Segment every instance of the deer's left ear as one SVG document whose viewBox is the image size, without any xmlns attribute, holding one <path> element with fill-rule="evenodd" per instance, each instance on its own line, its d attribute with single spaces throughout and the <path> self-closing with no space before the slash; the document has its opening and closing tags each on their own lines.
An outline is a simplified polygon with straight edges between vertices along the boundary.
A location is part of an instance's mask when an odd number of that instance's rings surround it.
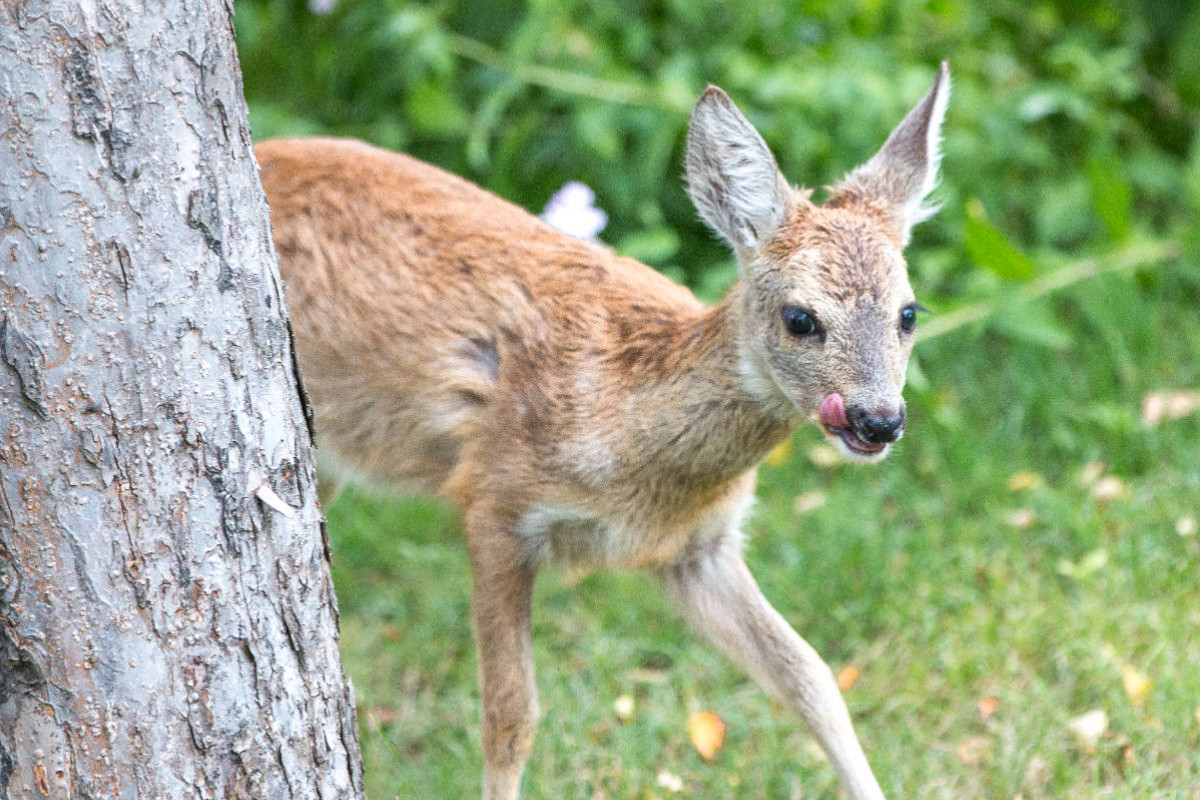
<svg viewBox="0 0 1200 800">
<path fill-rule="evenodd" d="M 937 184 L 939 164 L 941 160 L 940 133 L 950 93 L 950 77 L 948 63 L 942 62 L 933 85 L 925 96 L 892 132 L 881 149 L 867 162 L 854 170 L 834 189 L 830 205 L 866 205 L 882 213 L 905 245 L 909 242 L 912 227 L 936 213 L 938 206 L 927 202 L 927 197 Z"/>
</svg>

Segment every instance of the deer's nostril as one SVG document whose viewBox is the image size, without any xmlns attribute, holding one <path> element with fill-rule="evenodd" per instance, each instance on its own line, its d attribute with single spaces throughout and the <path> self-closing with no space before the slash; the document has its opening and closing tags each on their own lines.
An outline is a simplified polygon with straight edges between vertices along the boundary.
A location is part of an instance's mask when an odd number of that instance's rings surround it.
<svg viewBox="0 0 1200 800">
<path fill-rule="evenodd" d="M 902 425 L 902 420 L 898 416 L 885 418 L 875 417 L 870 417 L 865 420 L 864 432 L 866 440 L 874 443 L 885 442 L 890 442 L 895 440 Z"/>
<path fill-rule="evenodd" d="M 849 410 L 847 415 L 855 434 L 864 441 L 870 443 L 888 443 L 897 440 L 905 424 L 905 413 L 903 407 L 898 414 L 881 414 L 869 415 L 858 409 Z"/>
</svg>

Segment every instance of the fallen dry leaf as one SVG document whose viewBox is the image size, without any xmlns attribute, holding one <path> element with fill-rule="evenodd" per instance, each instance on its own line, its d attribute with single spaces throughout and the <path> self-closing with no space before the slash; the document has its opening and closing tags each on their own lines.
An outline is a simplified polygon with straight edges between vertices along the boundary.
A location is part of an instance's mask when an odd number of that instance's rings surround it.
<svg viewBox="0 0 1200 800">
<path fill-rule="evenodd" d="M 1032 526 L 1036 519 L 1036 514 L 1032 509 L 1026 508 L 1021 508 L 1013 511 L 1008 515 L 1008 523 L 1019 530 L 1025 530 Z"/>
<path fill-rule="evenodd" d="M 688 731 L 694 746 L 700 755 L 706 760 L 711 760 L 723 745 L 726 727 L 724 722 L 717 714 L 707 711 L 698 711 L 690 713 L 687 724 Z"/>
<path fill-rule="evenodd" d="M 861 673 L 860 669 L 852 665 L 847 665 L 840 670 L 836 677 L 836 682 L 839 689 L 843 692 L 850 690 L 853 686 Z"/>
<path fill-rule="evenodd" d="M 658 772 L 656 779 L 656 783 L 658 787 L 663 788 L 672 793 L 680 793 L 683 789 L 683 782 L 681 777 L 665 770 Z"/>
<path fill-rule="evenodd" d="M 1042 476 L 1035 472 L 1027 470 L 1022 470 L 1012 474 L 1007 481 L 1007 486 L 1009 490 L 1015 492 L 1028 490 L 1036 488 L 1042 484 Z"/>
<path fill-rule="evenodd" d="M 998 711 L 1000 704 L 999 698 L 992 696 L 987 696 L 977 701 L 976 706 L 981 719 L 985 721 L 989 719 Z"/>
<path fill-rule="evenodd" d="M 618 719 L 622 722 L 628 722 L 633 719 L 635 708 L 635 702 L 633 697 L 627 694 L 623 694 L 614 700 L 614 711 Z"/>
<path fill-rule="evenodd" d="M 1102 475 L 1106 465 L 1103 461 L 1095 460 L 1085 466 L 1081 471 L 1077 479 L 1077 483 L 1081 488 L 1085 488 L 1093 483 Z"/>
<path fill-rule="evenodd" d="M 1200 409 L 1200 391 L 1192 390 L 1167 390 L 1147 393 L 1144 397 L 1142 408 L 1142 420 L 1145 425 L 1153 427 L 1165 420 L 1175 420 L 1192 413 Z"/>
<path fill-rule="evenodd" d="M 1122 672 L 1122 682 L 1126 695 L 1135 706 L 1142 704 L 1147 694 L 1153 686 L 1153 680 L 1148 676 L 1131 665 L 1126 665 Z"/>
<path fill-rule="evenodd" d="M 805 514 L 815 510 L 823 506 L 827 500 L 827 495 L 823 490 L 816 489 L 800 494 L 793 503 L 793 510 L 798 514 Z"/>
<path fill-rule="evenodd" d="M 1101 502 L 1106 502 L 1118 499 L 1125 496 L 1128 490 L 1126 486 L 1120 478 L 1110 475 L 1102 478 L 1096 482 L 1092 489 L 1091 493 L 1094 499 Z"/>
<path fill-rule="evenodd" d="M 964 740 L 957 746 L 956 751 L 961 762 L 967 765 L 976 765 L 990 757 L 992 750 L 992 744 L 989 738 L 982 736 L 976 736 Z"/>
<path fill-rule="evenodd" d="M 1080 746 L 1087 750 L 1094 749 L 1098 741 L 1108 731 L 1108 717 L 1105 711 L 1098 709 L 1094 709 L 1068 721 L 1068 730 Z"/>
<path fill-rule="evenodd" d="M 1175 524 L 1175 530 L 1178 535 L 1182 537 L 1188 537 L 1196 534 L 1197 528 L 1197 521 L 1195 516 L 1190 515 L 1186 515 L 1179 518 Z"/>
</svg>

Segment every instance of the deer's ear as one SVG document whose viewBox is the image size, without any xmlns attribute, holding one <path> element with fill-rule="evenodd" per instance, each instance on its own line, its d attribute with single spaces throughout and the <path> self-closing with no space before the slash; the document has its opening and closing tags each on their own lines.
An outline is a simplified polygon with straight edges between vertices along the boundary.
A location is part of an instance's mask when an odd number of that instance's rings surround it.
<svg viewBox="0 0 1200 800">
<path fill-rule="evenodd" d="M 686 179 L 689 195 L 703 219 L 741 253 L 757 249 L 768 239 L 785 217 L 790 191 L 768 147 L 756 130 L 720 88 L 711 85 L 698 100 L 690 120 L 686 145 Z"/>
<path fill-rule="evenodd" d="M 942 62 L 933 85 L 925 96 L 892 132 L 881 149 L 869 161 L 852 171 L 833 191 L 832 205 L 864 204 L 882 212 L 904 244 L 908 243 L 912 227 L 936 213 L 938 206 L 926 200 L 938 181 L 938 170 L 941 159 L 941 128 L 950 94 L 950 76 L 947 62 Z"/>
</svg>

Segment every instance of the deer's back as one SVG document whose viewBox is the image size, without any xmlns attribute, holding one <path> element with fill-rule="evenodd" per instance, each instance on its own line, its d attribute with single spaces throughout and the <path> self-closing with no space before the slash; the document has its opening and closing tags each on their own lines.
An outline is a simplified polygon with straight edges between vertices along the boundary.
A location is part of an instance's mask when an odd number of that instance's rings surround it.
<svg viewBox="0 0 1200 800">
<path fill-rule="evenodd" d="M 341 139 L 270 140 L 257 147 L 302 367 L 317 418 L 320 457 L 377 484 L 455 494 L 446 484 L 488 480 L 493 491 L 529 490 L 551 481 L 547 465 L 561 459 L 563 443 L 588 437 L 597 415 L 612 414 L 612 401 L 655 369 L 644 355 L 697 317 L 701 310 L 690 293 L 637 262 L 617 257 L 605 248 L 562 235 L 528 213 L 459 178 L 409 157 Z"/>
</svg>

